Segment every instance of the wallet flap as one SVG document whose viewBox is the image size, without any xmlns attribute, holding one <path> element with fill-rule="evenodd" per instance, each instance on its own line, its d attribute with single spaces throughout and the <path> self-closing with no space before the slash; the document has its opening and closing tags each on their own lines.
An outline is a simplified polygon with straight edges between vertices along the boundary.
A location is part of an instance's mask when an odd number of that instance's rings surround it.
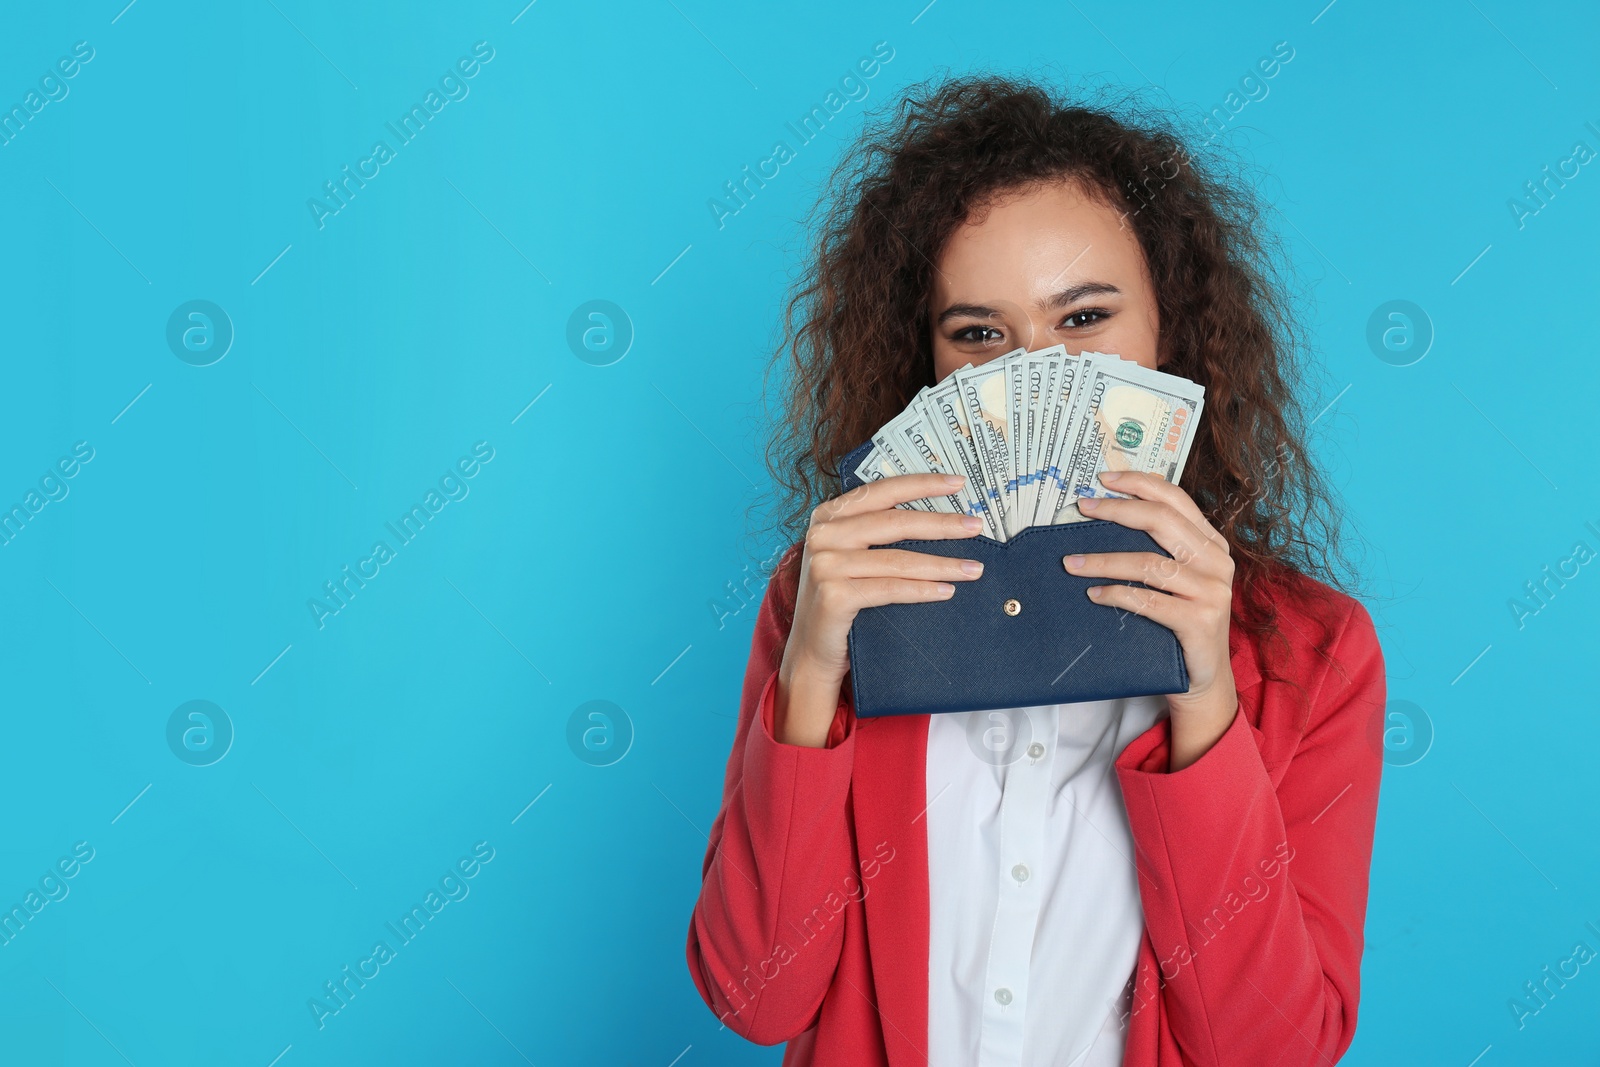
<svg viewBox="0 0 1600 1067">
<path fill-rule="evenodd" d="M 983 561 L 984 573 L 975 580 L 955 583 L 954 596 L 944 601 L 874 606 L 858 612 L 848 638 L 855 711 L 861 717 L 1039 706 L 1188 691 L 1188 677 L 1180 646 L 1173 631 L 1144 617 L 1091 601 L 1084 590 L 1114 580 L 1070 575 L 1063 566 L 1062 557 L 1076 553 L 1147 551 L 1169 556 L 1147 533 L 1101 519 L 1029 528 L 1003 544 L 985 536 L 944 540 L 905 540 L 873 548 L 896 548 Z"/>
</svg>

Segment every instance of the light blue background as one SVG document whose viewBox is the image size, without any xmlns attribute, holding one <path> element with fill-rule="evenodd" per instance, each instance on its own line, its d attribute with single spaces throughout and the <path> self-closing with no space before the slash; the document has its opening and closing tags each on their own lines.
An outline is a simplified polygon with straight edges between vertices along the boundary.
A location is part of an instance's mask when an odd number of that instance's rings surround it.
<svg viewBox="0 0 1600 1067">
<path fill-rule="evenodd" d="M 0 954 L 0 1059 L 9 1064 L 667 1064 L 776 1063 L 780 1055 L 720 1030 L 688 980 L 683 940 L 730 742 L 754 608 L 719 622 L 715 607 L 775 546 L 743 535 L 764 476 L 757 399 L 785 283 L 807 248 L 798 222 L 864 111 L 854 102 L 721 229 L 707 205 L 881 40 L 893 49 L 864 106 L 944 68 L 1032 71 L 1153 89 L 1198 121 L 1281 40 L 1296 54 L 1230 125 L 1226 143 L 1269 174 L 1262 187 L 1307 289 L 1306 321 L 1326 371 L 1305 385 L 1321 417 L 1317 444 L 1370 547 L 1365 569 L 1394 697 L 1420 706 L 1436 734 L 1422 761 L 1386 769 L 1374 859 L 1359 1033 L 1346 1063 L 1594 1064 L 1600 963 L 1591 963 L 1519 1031 L 1507 1002 L 1582 941 L 1598 951 L 1595 647 L 1600 567 L 1585 566 L 1520 628 L 1507 603 L 1600 526 L 1593 431 L 1600 165 L 1588 164 L 1520 229 L 1507 203 L 1581 141 L 1600 151 L 1600 18 L 1590 5 L 1302 3 L 1148 7 L 1108 4 L 813 4 L 787 11 L 693 0 L 600 5 L 555 1 L 336 8 L 293 0 L 214 5 L 117 1 L 10 8 L 0 40 L 0 102 L 10 108 L 80 39 L 95 56 L 0 154 L 5 227 L 0 503 L 15 504 L 81 439 L 95 456 L 0 553 L 4 701 L 0 906 L 15 903 L 79 840 L 96 854 Z M 496 850 L 469 887 L 320 1031 L 307 1004 L 480 840 Z M 495 58 L 320 231 L 306 204 L 481 39 Z M 495 458 L 321 630 L 306 605 L 481 440 Z M 223 707 L 237 733 L 225 758 L 201 769 L 176 759 L 164 732 L 175 707 L 198 698 Z M 166 347 L 168 315 L 194 298 L 224 307 L 237 334 L 221 362 L 195 368 Z M 1420 304 L 1437 335 L 1421 362 L 1396 368 L 1367 347 L 1368 315 L 1393 298 Z M 567 347 L 568 315 L 593 298 L 620 304 L 636 332 L 625 359 L 597 368 Z M 636 736 L 619 763 L 587 766 L 567 744 L 568 717 L 590 699 L 621 706 Z"/>
</svg>

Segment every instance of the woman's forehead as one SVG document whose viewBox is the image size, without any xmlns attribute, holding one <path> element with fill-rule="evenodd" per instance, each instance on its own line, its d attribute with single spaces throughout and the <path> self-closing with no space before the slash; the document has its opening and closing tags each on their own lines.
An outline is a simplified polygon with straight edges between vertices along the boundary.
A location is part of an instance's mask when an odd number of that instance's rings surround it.
<svg viewBox="0 0 1600 1067">
<path fill-rule="evenodd" d="M 1097 196 L 1088 195 L 1074 182 L 1060 182 L 1017 190 L 991 199 L 956 228 L 940 251 L 933 280 L 935 299 L 980 301 L 1003 291 L 1014 299 L 1022 295 L 1037 301 L 1089 280 L 1108 283 L 1127 293 L 1140 286 L 1146 274 L 1143 253 L 1132 227 L 1125 224 L 1122 213 Z"/>
</svg>

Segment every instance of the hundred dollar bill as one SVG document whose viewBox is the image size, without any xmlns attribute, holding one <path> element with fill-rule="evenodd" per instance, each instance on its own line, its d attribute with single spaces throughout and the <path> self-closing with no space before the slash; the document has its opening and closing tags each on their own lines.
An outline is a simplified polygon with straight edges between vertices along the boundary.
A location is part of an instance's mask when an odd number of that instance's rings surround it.
<svg viewBox="0 0 1600 1067">
<path fill-rule="evenodd" d="M 888 431 L 893 422 L 889 423 L 872 436 L 873 447 L 867 458 L 876 461 L 886 469 L 892 467 L 888 473 L 892 475 L 920 472 L 920 467 L 901 453 Z"/>
<path fill-rule="evenodd" d="M 1052 383 L 1059 372 L 1059 360 L 1033 353 L 1028 357 L 1029 371 L 1029 406 L 1024 428 L 1027 439 L 1024 481 L 1026 489 L 1023 505 L 1026 525 L 1033 525 L 1045 487 L 1044 457 L 1048 442 L 1044 439 L 1044 428 L 1050 412 Z"/>
<path fill-rule="evenodd" d="M 1014 523 L 1018 529 L 1025 528 L 1031 515 L 1031 507 L 1034 485 L 1029 459 L 1032 437 L 1028 429 L 1034 420 L 1033 404 L 1040 393 L 1033 377 L 1043 365 L 1037 360 L 1031 359 L 1026 349 L 1021 348 L 997 360 L 1004 364 L 1010 433 L 1008 437 L 1010 467 L 1016 484 L 1014 493 L 1016 516 Z"/>
<path fill-rule="evenodd" d="M 875 445 L 857 465 L 854 474 L 864 482 L 870 482 L 904 473 L 885 452 Z M 898 503 L 896 507 L 909 510 L 933 510 L 925 498 L 920 498 L 916 500 Z"/>
<path fill-rule="evenodd" d="M 942 447 L 930 439 L 926 409 L 915 397 L 905 411 L 885 425 L 873 439 L 876 445 L 894 458 L 903 473 L 952 473 L 945 460 Z M 929 511 L 960 514 L 980 514 L 975 495 L 969 501 L 958 492 L 918 500 L 927 503 Z"/>
<path fill-rule="evenodd" d="M 974 432 L 961 396 L 957 376 L 963 372 L 958 370 L 938 384 L 929 388 L 925 394 L 930 428 L 944 448 L 945 455 L 955 466 L 954 472 L 966 476 L 967 486 L 982 506 L 986 535 L 996 540 L 1006 540 L 1000 509 L 1000 494 L 990 481 L 980 461 L 978 447 L 974 442 Z"/>
<path fill-rule="evenodd" d="M 1054 515 L 1054 522 L 1074 521 L 1077 498 L 1125 496 L 1111 491 L 1099 481 L 1098 475 L 1107 471 L 1130 470 L 1154 473 L 1175 484 L 1181 476 L 1203 405 L 1203 387 L 1189 380 L 1144 368 L 1134 362 L 1098 353 L 1086 353 L 1083 372 L 1082 393 L 1068 441 L 1071 462 Z"/>
<path fill-rule="evenodd" d="M 1028 486 L 1026 459 L 1027 439 L 1023 429 L 1027 418 L 1027 390 L 1024 361 L 1028 354 L 1026 347 L 1020 347 L 985 364 L 984 369 L 999 374 L 1000 401 L 998 422 L 1003 430 L 1001 471 L 996 472 L 1003 493 L 1009 527 L 1008 534 L 1013 534 L 1026 526 L 1022 519 L 1022 505 Z"/>
<path fill-rule="evenodd" d="M 1054 524 L 1071 457 L 1067 440 L 1071 430 L 1076 404 L 1083 392 L 1077 386 L 1082 374 L 1083 357 L 1067 355 L 1064 346 L 1056 345 L 1041 351 L 1041 355 L 1049 358 L 1052 368 L 1040 424 L 1040 456 L 1036 461 L 1040 489 L 1031 521 L 1036 524 Z"/>
<path fill-rule="evenodd" d="M 950 452 L 945 436 L 937 431 L 933 416 L 925 403 L 917 405 L 914 416 L 908 418 L 898 429 L 899 434 L 913 452 L 920 456 L 929 467 L 941 473 L 963 474 L 959 459 Z M 955 512 L 969 516 L 985 516 L 989 509 L 979 489 L 972 487 L 970 480 L 948 496 L 956 505 Z"/>
<path fill-rule="evenodd" d="M 1010 460 L 1010 415 L 1006 392 L 1006 367 L 1000 359 L 952 374 L 971 430 L 969 439 L 977 452 L 979 464 L 992 493 L 998 515 L 997 525 L 1006 539 L 1021 531 L 1014 521 L 1017 511 L 1015 472 Z"/>
<path fill-rule="evenodd" d="M 857 465 L 854 474 L 864 483 L 904 474 L 925 472 L 919 464 L 903 459 L 884 438 L 884 431 L 880 430 L 873 438 L 873 446 Z M 941 509 L 929 498 L 918 498 L 913 500 L 901 502 L 894 506 L 904 509 L 934 511 Z"/>
</svg>

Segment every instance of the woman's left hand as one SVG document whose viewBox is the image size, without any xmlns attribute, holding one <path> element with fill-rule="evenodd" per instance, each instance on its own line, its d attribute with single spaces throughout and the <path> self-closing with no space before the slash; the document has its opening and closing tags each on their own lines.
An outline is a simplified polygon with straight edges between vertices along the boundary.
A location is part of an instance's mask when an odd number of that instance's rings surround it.
<svg viewBox="0 0 1600 1067">
<path fill-rule="evenodd" d="M 1074 575 L 1140 581 L 1151 588 L 1141 589 L 1119 584 L 1090 587 L 1087 591 L 1093 601 L 1146 617 L 1172 630 L 1180 640 L 1190 681 L 1187 693 L 1168 695 L 1172 741 L 1169 771 L 1178 771 L 1201 757 L 1231 725 L 1239 705 L 1229 655 L 1229 635 L 1234 567 L 1227 541 L 1214 529 L 1185 491 L 1157 475 L 1137 472 L 1105 472 L 1100 481 L 1128 498 L 1079 498 L 1080 513 L 1147 532 L 1172 558 L 1151 552 L 1099 553 L 1064 557 L 1065 570 Z"/>
</svg>

